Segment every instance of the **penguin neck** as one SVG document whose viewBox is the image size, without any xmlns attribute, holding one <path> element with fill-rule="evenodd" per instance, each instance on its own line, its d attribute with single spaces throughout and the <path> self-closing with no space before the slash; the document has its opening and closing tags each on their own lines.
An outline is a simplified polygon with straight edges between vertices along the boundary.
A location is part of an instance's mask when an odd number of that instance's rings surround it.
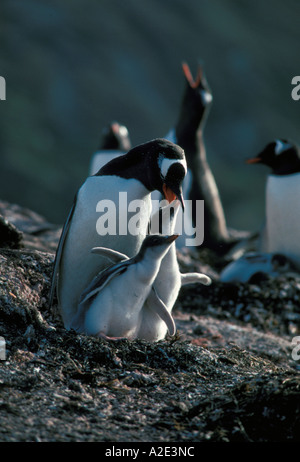
<svg viewBox="0 0 300 462">
<path fill-rule="evenodd" d="M 191 107 L 183 102 L 182 109 L 177 123 L 175 127 L 176 137 L 178 143 L 184 150 L 190 167 L 193 168 L 193 158 L 196 156 L 205 157 L 205 152 L 203 140 L 203 135 L 209 110 L 209 106 Z"/>
<path fill-rule="evenodd" d="M 202 124 L 195 130 L 191 130 L 191 129 L 184 131 L 180 129 L 176 131 L 176 135 L 178 140 L 178 144 L 184 149 L 187 159 L 188 165 L 192 170 L 194 167 L 194 162 L 196 158 L 206 159 L 206 152 L 204 142 L 203 132 L 203 128 Z"/>
<path fill-rule="evenodd" d="M 210 108 L 210 104 L 205 104 L 201 101 L 200 97 L 199 88 L 193 89 L 188 85 L 185 92 L 182 102 L 179 117 L 176 126 L 176 133 L 179 145 L 182 145 L 179 140 L 189 139 L 195 137 L 198 131 L 203 131 Z M 183 149 L 185 149 L 183 145 Z"/>
<path fill-rule="evenodd" d="M 179 118 L 175 128 L 178 141 L 185 138 L 195 137 L 198 130 L 203 131 L 205 125 L 206 117 L 204 117 L 205 109 L 199 113 L 192 113 L 186 114 L 186 110 L 182 111 Z"/>
<path fill-rule="evenodd" d="M 137 261 L 138 277 L 148 284 L 150 285 L 153 284 L 159 271 L 162 258 L 163 257 L 153 258 L 153 255 L 150 254 L 150 252 L 145 251 L 143 257 L 144 258 L 138 258 Z"/>
<path fill-rule="evenodd" d="M 289 177 L 289 176 L 298 174 L 300 171 L 300 160 L 292 165 L 280 165 L 273 168 L 271 173 L 273 176 L 284 177 Z"/>
</svg>

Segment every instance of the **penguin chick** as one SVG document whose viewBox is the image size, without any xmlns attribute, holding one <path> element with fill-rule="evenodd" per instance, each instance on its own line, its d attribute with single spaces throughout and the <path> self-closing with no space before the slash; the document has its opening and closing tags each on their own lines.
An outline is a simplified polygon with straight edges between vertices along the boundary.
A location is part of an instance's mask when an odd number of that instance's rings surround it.
<svg viewBox="0 0 300 462">
<path fill-rule="evenodd" d="M 272 171 L 267 175 L 265 194 L 265 225 L 261 234 L 260 251 L 272 253 L 279 253 L 284 255 L 288 258 L 300 269 L 300 243 L 299 239 L 300 219 L 300 208 L 299 204 L 300 186 L 300 148 L 293 142 L 283 139 L 278 139 L 268 144 L 257 156 L 247 160 L 247 164 L 253 164 L 260 163 L 269 167 Z"/>
<path fill-rule="evenodd" d="M 107 127 L 103 131 L 102 135 L 102 139 L 98 149 L 94 154 L 91 159 L 89 171 L 90 175 L 94 175 L 101 167 L 114 158 L 124 154 L 131 149 L 131 143 L 128 130 L 126 126 L 122 125 L 117 122 L 113 122 Z"/>
<path fill-rule="evenodd" d="M 186 163 L 184 151 L 181 147 L 163 139 L 156 139 L 133 148 L 126 154 L 113 159 L 101 168 L 95 175 L 88 177 L 77 193 L 73 205 L 63 228 L 57 251 L 54 265 L 50 295 L 50 306 L 53 300 L 54 292 L 57 285 L 58 305 L 65 327 L 68 328 L 77 311 L 80 295 L 94 277 L 107 266 L 107 259 L 103 257 L 92 255 L 89 249 L 100 246 L 113 249 L 126 254 L 130 258 L 137 254 L 146 235 L 151 213 L 151 191 L 158 189 L 170 203 L 176 196 L 184 208 L 184 203 L 182 195 L 182 182 L 186 173 Z M 137 215 L 136 208 L 130 207 L 137 202 L 139 210 L 138 217 L 138 223 L 134 229 L 130 229 L 130 225 Z M 106 216 L 113 221 L 113 231 L 108 230 L 102 225 Z M 120 193 L 125 194 L 125 204 L 120 199 Z M 102 213 L 108 208 L 107 215 Z"/>
<path fill-rule="evenodd" d="M 162 301 L 171 317 L 171 312 L 178 296 L 179 291 L 182 285 L 184 285 L 198 282 L 207 285 L 211 284 L 211 279 L 203 273 L 193 273 L 181 274 L 177 259 L 175 242 L 174 241 L 161 261 L 160 268 L 153 285 L 153 288 L 144 304 L 142 311 L 142 319 L 137 334 L 137 338 L 143 339 L 149 341 L 157 341 L 163 339 L 167 332 L 167 324 L 157 310 L 157 297 Z M 176 228 L 176 219 L 178 211 L 180 207 L 180 202 L 176 200 L 167 205 L 165 205 L 154 214 L 151 219 L 151 232 L 159 232 L 163 234 L 174 234 L 174 228 Z M 118 263 L 129 258 L 125 255 L 110 249 L 98 248 L 94 248 L 95 252 L 110 259 L 112 263 Z"/>
<path fill-rule="evenodd" d="M 211 285 L 211 279 L 203 273 L 194 273 L 181 274 L 177 258 L 175 241 L 174 241 L 161 261 L 160 268 L 155 280 L 153 286 L 158 297 L 162 300 L 170 314 L 177 299 L 180 289 L 184 285 L 194 283 L 201 283 L 207 285 Z M 138 333 L 138 337 L 150 341 L 157 341 L 163 339 L 167 332 L 166 324 L 160 318 L 153 308 L 155 301 L 154 294 L 151 292 L 144 305 L 142 321 Z M 173 234 L 176 230 L 176 220 L 180 205 L 179 200 L 174 200 L 173 202 L 164 206 L 152 217 L 151 221 L 152 227 L 157 228 L 159 226 L 159 231 L 164 234 Z"/>
<path fill-rule="evenodd" d="M 209 87 L 202 67 L 198 68 L 197 76 L 194 81 L 188 65 L 183 62 L 182 67 L 186 83 L 185 89 L 181 103 L 180 113 L 175 128 L 167 136 L 167 138 L 180 145 L 185 151 L 188 167 L 188 172 L 184 184 L 184 190 L 185 196 L 195 204 L 197 200 L 204 200 L 204 241 L 202 246 L 215 250 L 226 250 L 230 244 L 230 239 L 222 203 L 216 182 L 207 159 L 204 138 L 204 130 L 206 121 L 213 99 L 212 93 Z M 196 211 L 194 204 L 191 211 L 187 210 L 190 213 L 193 225 L 196 226 Z"/>
<path fill-rule="evenodd" d="M 116 340 L 122 338 L 133 339 L 137 337 L 139 328 L 142 321 L 142 309 L 146 300 L 150 293 L 160 267 L 161 260 L 178 235 L 165 236 L 161 235 L 151 235 L 146 237 L 139 252 L 135 257 L 121 261 L 100 272 L 87 287 L 80 297 L 78 312 L 70 326 L 79 332 L 102 337 L 108 340 Z M 153 296 L 156 301 L 151 308 L 166 322 L 171 335 L 175 334 L 175 324 L 163 302 L 153 292 Z M 109 257 L 109 248 L 106 253 Z M 97 252 L 97 248 L 92 251 Z"/>
<path fill-rule="evenodd" d="M 184 285 L 196 282 L 200 282 L 206 285 L 211 284 L 211 279 L 203 273 L 199 273 L 193 272 L 184 274 L 180 272 L 177 256 L 175 243 L 173 243 L 167 253 L 162 260 L 160 270 L 155 281 L 155 287 L 159 295 L 167 306 L 173 307 L 174 304 L 181 286 Z M 180 202 L 176 199 L 168 205 L 167 201 L 162 201 L 164 204 L 162 208 L 151 218 L 151 223 L 159 222 L 159 232 L 163 234 L 172 234 L 176 232 L 176 220 L 180 207 Z"/>
</svg>

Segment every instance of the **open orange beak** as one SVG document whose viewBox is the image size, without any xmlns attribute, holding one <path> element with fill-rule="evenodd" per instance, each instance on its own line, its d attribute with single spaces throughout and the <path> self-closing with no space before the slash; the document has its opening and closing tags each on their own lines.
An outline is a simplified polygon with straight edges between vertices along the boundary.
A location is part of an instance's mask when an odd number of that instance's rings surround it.
<svg viewBox="0 0 300 462">
<path fill-rule="evenodd" d="M 163 191 L 165 198 L 169 203 L 173 202 L 176 198 L 176 196 L 174 192 L 165 184 L 163 184 Z"/>
<path fill-rule="evenodd" d="M 171 188 L 170 188 L 165 184 L 163 184 L 163 191 L 165 199 L 170 203 L 174 201 L 177 198 L 180 202 L 182 206 L 182 207 L 184 211 L 184 201 L 181 192 L 177 195 L 173 192 Z"/>
</svg>

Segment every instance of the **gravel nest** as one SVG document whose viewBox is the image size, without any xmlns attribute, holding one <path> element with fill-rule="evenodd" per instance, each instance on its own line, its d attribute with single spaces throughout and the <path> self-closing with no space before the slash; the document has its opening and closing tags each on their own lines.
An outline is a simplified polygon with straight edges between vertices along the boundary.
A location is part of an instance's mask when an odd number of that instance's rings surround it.
<svg viewBox="0 0 300 462">
<path fill-rule="evenodd" d="M 57 313 L 49 309 L 48 300 L 50 281 L 59 229 L 48 229 L 31 234 L 18 223 L 23 238 L 16 232 L 13 248 L 6 242 L 0 250 L 0 334 L 5 340 L 5 360 L 0 360 L 0 441 L 7 442 L 177 442 L 234 442 L 299 441 L 300 429 L 300 415 L 299 392 L 300 382 L 298 358 L 292 358 L 292 339 L 299 335 L 299 317 L 300 275 L 290 274 L 249 284 L 230 284 L 220 282 L 218 275 L 225 261 L 203 251 L 186 251 L 178 254 L 182 272 L 198 269 L 212 276 L 214 282 L 208 287 L 193 284 L 182 289 L 174 308 L 177 334 L 157 343 L 152 343 L 139 340 L 108 343 L 102 340 L 65 330 Z"/>
</svg>

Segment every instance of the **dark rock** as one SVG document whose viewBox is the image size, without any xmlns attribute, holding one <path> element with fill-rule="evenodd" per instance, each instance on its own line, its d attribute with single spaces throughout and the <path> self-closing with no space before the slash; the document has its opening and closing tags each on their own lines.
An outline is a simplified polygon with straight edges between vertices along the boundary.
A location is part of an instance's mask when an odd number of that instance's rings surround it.
<svg viewBox="0 0 300 462">
<path fill-rule="evenodd" d="M 0 247 L 20 248 L 22 246 L 32 249 L 55 253 L 61 231 L 61 227 L 51 224 L 41 215 L 29 209 L 16 204 L 12 204 L 2 200 L 0 200 Z M 1 242 L 4 241 L 3 246 Z"/>
<path fill-rule="evenodd" d="M 0 215 L 0 247 L 3 248 L 18 248 L 22 247 L 23 234 L 12 224 L 7 221 L 4 217 Z"/>
</svg>

